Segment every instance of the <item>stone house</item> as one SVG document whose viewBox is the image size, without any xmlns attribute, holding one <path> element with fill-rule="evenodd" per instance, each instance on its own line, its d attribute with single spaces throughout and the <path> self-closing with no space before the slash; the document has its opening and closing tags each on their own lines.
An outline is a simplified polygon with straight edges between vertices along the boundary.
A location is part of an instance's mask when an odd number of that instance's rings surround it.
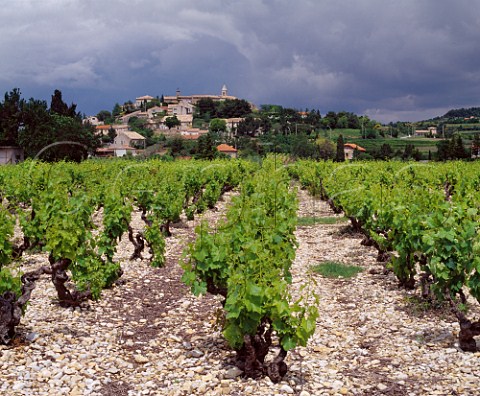
<svg viewBox="0 0 480 396">
<path fill-rule="evenodd" d="M 134 147 L 132 146 L 140 147 L 144 147 L 146 138 L 134 131 L 130 131 L 120 130 L 115 138 L 112 147 Z"/>
<path fill-rule="evenodd" d="M 148 119 L 150 119 L 165 115 L 166 113 L 167 115 L 168 107 L 166 106 L 155 106 L 148 109 L 147 110 L 147 115 Z"/>
<path fill-rule="evenodd" d="M 100 133 L 104 135 L 108 134 L 108 132 L 112 127 L 118 135 L 119 132 L 125 131 L 128 131 L 129 128 L 127 124 L 109 124 L 105 125 L 99 125 L 95 128 L 97 133 Z"/>
<path fill-rule="evenodd" d="M 352 160 L 354 157 L 355 153 L 362 152 L 366 152 L 366 149 L 362 148 L 362 147 L 352 143 L 348 143 L 344 144 L 344 149 L 345 159 L 348 160 Z"/>
<path fill-rule="evenodd" d="M 135 107 L 140 109 L 141 108 L 145 106 L 156 98 L 153 97 L 148 95 L 144 95 L 146 96 L 137 97 L 135 101 Z"/>
<path fill-rule="evenodd" d="M 414 136 L 420 137 L 424 137 L 429 136 L 436 137 L 437 135 L 437 128 L 435 127 L 429 127 L 425 130 L 415 130 Z"/>
<path fill-rule="evenodd" d="M 103 121 L 99 121 L 97 117 L 95 116 L 89 116 L 85 118 L 82 121 L 83 124 L 89 123 L 94 126 L 103 125 L 104 123 Z"/>
<path fill-rule="evenodd" d="M 177 119 L 180 121 L 180 125 L 169 129 L 165 123 L 166 119 L 173 116 L 165 116 L 159 121 L 153 124 L 155 128 L 151 129 L 157 129 L 164 133 L 169 134 L 177 134 L 183 131 L 188 130 L 192 128 L 193 118 L 193 114 L 189 114 L 187 115 L 176 115 Z"/>
<path fill-rule="evenodd" d="M 184 100 L 181 100 L 177 103 L 168 104 L 167 113 L 169 116 L 178 115 L 176 116 L 185 115 L 191 115 L 194 113 L 195 107 L 193 104 L 189 102 Z"/>
<path fill-rule="evenodd" d="M 238 150 L 233 147 L 229 145 L 225 144 L 220 144 L 217 148 L 218 151 L 227 155 L 231 157 L 232 158 L 237 158 Z"/>
<path fill-rule="evenodd" d="M 15 164 L 23 161 L 24 159 L 24 149 L 16 146 L 0 146 L 0 164 Z"/>
</svg>

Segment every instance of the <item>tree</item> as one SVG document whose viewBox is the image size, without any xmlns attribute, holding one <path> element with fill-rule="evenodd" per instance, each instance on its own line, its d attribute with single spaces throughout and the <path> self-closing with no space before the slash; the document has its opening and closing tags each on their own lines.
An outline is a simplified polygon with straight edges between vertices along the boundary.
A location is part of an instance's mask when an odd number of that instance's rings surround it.
<svg viewBox="0 0 480 396">
<path fill-rule="evenodd" d="M 411 158 L 412 158 L 414 149 L 416 147 L 412 144 L 407 144 L 405 147 L 404 151 L 402 155 L 402 159 L 407 160 Z"/>
<path fill-rule="evenodd" d="M 340 134 L 337 140 L 336 155 L 335 160 L 338 162 L 344 162 L 345 160 L 344 141 L 343 136 L 344 135 Z"/>
<path fill-rule="evenodd" d="M 128 114 L 134 112 L 136 109 L 136 107 L 134 103 L 130 100 L 126 102 L 125 102 L 123 106 L 123 111 Z"/>
<path fill-rule="evenodd" d="M 373 128 L 367 128 L 365 134 L 365 138 L 368 139 L 376 139 L 377 137 L 377 133 L 375 129 Z"/>
<path fill-rule="evenodd" d="M 334 144 L 331 140 L 323 138 L 318 138 L 315 143 L 316 145 L 316 150 L 318 158 L 326 160 L 329 159 L 334 159 L 336 154 L 336 148 Z"/>
<path fill-rule="evenodd" d="M 205 121 L 209 121 L 212 118 L 216 117 L 216 111 L 215 104 L 211 98 L 202 98 L 197 102 L 196 107 L 196 116 L 205 120 Z"/>
<path fill-rule="evenodd" d="M 250 104 L 246 100 L 240 99 L 228 99 L 216 102 L 214 102 L 212 98 L 201 98 L 196 105 L 196 117 L 208 121 L 213 118 L 224 118 L 243 117 L 251 113 L 252 110 Z"/>
<path fill-rule="evenodd" d="M 164 122 L 166 126 L 167 126 L 169 130 L 173 127 L 179 126 L 181 125 L 181 121 L 175 115 L 171 117 L 167 117 Z"/>
<path fill-rule="evenodd" d="M 370 122 L 370 120 L 368 116 L 360 116 L 359 118 L 358 116 L 359 123 L 361 130 L 362 138 L 366 138 L 366 134 L 365 131 L 367 127 L 368 129 Z"/>
<path fill-rule="evenodd" d="M 272 124 L 269 118 L 264 114 L 260 114 L 259 117 L 255 117 L 258 122 L 258 126 L 257 130 L 262 134 L 269 133 L 272 127 Z"/>
<path fill-rule="evenodd" d="M 61 99 L 61 92 L 56 90 L 52 98 L 52 103 L 49 110 L 45 101 L 31 99 L 27 102 L 23 102 L 21 109 L 22 128 L 19 128 L 16 143 L 24 149 L 27 157 L 38 157 L 47 161 L 53 161 L 65 159 L 77 161 L 86 158 L 88 154 L 93 154 L 96 148 L 100 147 L 100 137 L 95 134 L 94 128 L 90 125 L 83 125 L 80 116 L 75 113 L 76 105 L 67 106 Z M 59 111 L 66 114 L 61 115 Z"/>
<path fill-rule="evenodd" d="M 313 129 L 316 129 L 320 127 L 321 117 L 319 110 L 315 111 L 316 110 L 310 110 L 312 111 L 308 112 L 307 116 L 304 121 L 308 124 L 312 126 Z"/>
<path fill-rule="evenodd" d="M 183 139 L 179 136 L 175 136 L 174 138 L 168 139 L 165 146 L 170 148 L 170 155 L 174 157 L 184 154 L 184 152 L 185 148 L 186 148 L 184 139 Z"/>
<path fill-rule="evenodd" d="M 437 160 L 441 161 L 445 161 L 449 159 L 451 154 L 450 151 L 450 142 L 447 140 L 441 140 L 436 144 L 437 148 Z"/>
<path fill-rule="evenodd" d="M 457 134 L 452 137 L 451 144 L 451 154 L 452 158 L 457 159 L 464 159 L 468 157 L 468 154 L 463 144 L 463 140 L 459 134 Z"/>
<path fill-rule="evenodd" d="M 98 120 L 102 122 L 107 122 L 108 124 L 112 117 L 112 115 L 109 111 L 105 110 L 101 110 L 96 116 Z"/>
<path fill-rule="evenodd" d="M 52 132 L 54 139 L 50 144 L 56 144 L 47 150 L 42 157 L 51 160 L 68 160 L 79 161 L 87 158 L 88 154 L 92 154 L 97 148 L 101 146 L 100 138 L 95 133 L 93 126 L 84 125 L 76 118 L 54 114 L 51 115 L 52 123 Z"/>
<path fill-rule="evenodd" d="M 391 158 L 393 154 L 393 150 L 389 144 L 387 143 L 385 143 L 381 146 L 379 154 L 380 158 L 385 160 Z"/>
<path fill-rule="evenodd" d="M 252 137 L 256 136 L 259 130 L 264 129 L 262 128 L 268 125 L 268 121 L 261 121 L 257 119 L 252 116 L 248 116 L 238 123 L 237 128 L 237 135 L 242 136 L 248 136 Z"/>
<path fill-rule="evenodd" d="M 322 124 L 324 127 L 333 129 L 336 127 L 337 121 L 337 116 L 335 112 L 331 111 L 329 111 L 322 120 Z"/>
<path fill-rule="evenodd" d="M 3 103 L 0 103 L 0 142 L 4 145 L 17 145 L 18 133 L 22 123 L 22 109 L 24 105 L 24 101 L 21 97 L 20 89 L 14 88 L 12 91 L 5 93 Z"/>
<path fill-rule="evenodd" d="M 117 134 L 114 128 L 112 127 L 110 127 L 108 131 L 107 135 L 102 135 L 101 139 L 102 141 L 102 143 L 114 143 L 115 137 L 116 139 Z"/>
<path fill-rule="evenodd" d="M 241 149 L 240 157 L 243 158 L 253 157 L 257 157 L 265 154 L 265 148 L 266 146 L 259 144 L 258 140 L 245 137 L 242 136 L 238 139 L 237 144 L 237 148 Z"/>
<path fill-rule="evenodd" d="M 348 128 L 357 129 L 361 128 L 360 127 L 358 116 L 352 113 L 348 113 Z"/>
<path fill-rule="evenodd" d="M 48 110 L 47 102 L 31 98 L 24 106 L 22 116 L 24 125 L 23 129 L 19 132 L 17 141 L 18 145 L 24 148 L 25 156 L 30 157 L 35 157 L 40 150 L 53 142 L 55 137 L 54 138 L 52 123 L 52 118 Z"/>
<path fill-rule="evenodd" d="M 261 111 L 264 113 L 268 113 L 272 115 L 275 114 L 280 114 L 282 110 L 282 106 L 278 105 L 268 104 L 264 104 L 260 106 Z"/>
<path fill-rule="evenodd" d="M 341 116 L 340 113 L 337 122 L 336 127 L 340 129 L 344 129 L 348 127 L 348 118 L 346 114 L 342 114 Z"/>
<path fill-rule="evenodd" d="M 56 113 L 60 115 L 71 117 L 77 117 L 76 108 L 76 104 L 72 103 L 69 107 L 63 100 L 61 91 L 56 89 L 52 96 L 50 108 L 50 113 Z"/>
<path fill-rule="evenodd" d="M 116 103 L 113 108 L 112 111 L 112 115 L 113 117 L 117 117 L 121 115 L 122 111 L 122 108 L 119 103 Z"/>
<path fill-rule="evenodd" d="M 128 125 L 132 130 L 141 134 L 143 134 L 146 128 L 147 123 L 146 120 L 135 116 L 128 118 Z"/>
<path fill-rule="evenodd" d="M 215 141 L 213 136 L 210 132 L 200 136 L 197 142 L 197 149 L 196 153 L 195 158 L 200 159 L 206 159 L 210 160 L 214 159 L 217 155 L 218 151 L 215 145 Z"/>
<path fill-rule="evenodd" d="M 38 157 L 44 160 L 49 161 L 68 160 L 79 161 L 87 158 L 88 154 L 92 154 L 101 144 L 100 137 L 96 135 L 93 127 L 88 125 L 84 125 L 76 118 L 60 115 L 56 113 L 50 115 L 47 111 L 45 102 L 37 101 L 31 99 L 27 106 L 25 117 L 25 127 L 19 134 L 19 145 L 24 148 L 27 157 Z"/>
<path fill-rule="evenodd" d="M 412 156 L 415 161 L 420 161 L 422 158 L 422 154 L 418 148 L 415 148 L 413 152 Z"/>
<path fill-rule="evenodd" d="M 242 99 L 228 99 L 215 103 L 216 114 L 215 116 L 219 118 L 226 118 L 243 117 L 251 113 L 251 106 L 246 100 Z"/>
<path fill-rule="evenodd" d="M 224 119 L 216 118 L 215 118 L 210 121 L 209 126 L 209 131 L 213 133 L 222 134 L 220 133 L 225 133 L 227 129 L 226 121 Z"/>
<path fill-rule="evenodd" d="M 437 143 L 437 160 L 445 161 L 449 159 L 463 159 L 468 158 L 469 155 L 463 144 L 463 140 L 459 134 L 454 134 L 450 140 L 442 140 Z"/>
</svg>

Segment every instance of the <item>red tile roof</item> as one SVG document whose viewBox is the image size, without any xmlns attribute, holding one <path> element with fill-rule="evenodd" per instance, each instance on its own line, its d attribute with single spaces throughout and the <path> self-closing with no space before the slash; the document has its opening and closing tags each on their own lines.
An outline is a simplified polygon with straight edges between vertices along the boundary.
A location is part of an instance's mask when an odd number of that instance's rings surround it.
<svg viewBox="0 0 480 396">
<path fill-rule="evenodd" d="M 219 144 L 221 145 L 217 146 L 217 150 L 220 152 L 237 152 L 237 150 L 233 147 L 226 144 Z"/>
<path fill-rule="evenodd" d="M 366 149 L 362 148 L 362 147 L 352 143 L 348 143 L 344 144 L 344 147 L 348 147 L 353 149 L 356 150 L 363 152 L 366 152 Z"/>
<path fill-rule="evenodd" d="M 185 140 L 197 140 L 200 136 L 200 134 L 196 133 L 195 134 L 181 135 L 181 138 Z"/>
</svg>

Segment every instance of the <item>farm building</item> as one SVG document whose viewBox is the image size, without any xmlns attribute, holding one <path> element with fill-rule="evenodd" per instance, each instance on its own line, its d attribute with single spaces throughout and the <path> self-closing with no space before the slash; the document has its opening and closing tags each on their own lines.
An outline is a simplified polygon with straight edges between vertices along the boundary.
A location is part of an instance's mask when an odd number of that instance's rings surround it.
<svg viewBox="0 0 480 396">
<path fill-rule="evenodd" d="M 365 149 L 358 145 L 351 143 L 347 143 L 345 144 L 344 145 L 344 150 L 345 158 L 346 160 L 350 160 L 354 158 L 355 152 L 366 152 L 366 149 Z"/>
</svg>

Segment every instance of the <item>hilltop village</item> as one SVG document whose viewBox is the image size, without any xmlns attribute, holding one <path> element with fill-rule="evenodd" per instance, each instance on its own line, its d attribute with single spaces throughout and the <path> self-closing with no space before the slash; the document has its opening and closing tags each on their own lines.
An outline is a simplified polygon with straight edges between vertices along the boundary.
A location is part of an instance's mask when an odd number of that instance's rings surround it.
<svg viewBox="0 0 480 396">
<path fill-rule="evenodd" d="M 120 113 L 113 119 L 113 123 L 107 124 L 97 116 L 86 117 L 84 121 L 94 125 L 98 133 L 104 136 L 110 135 L 114 138 L 103 147 L 96 150 L 99 156 L 107 156 L 111 155 L 122 156 L 128 153 L 134 156 L 143 152 L 147 146 L 147 138 L 134 130 L 137 123 L 131 121 L 140 120 L 141 128 L 150 130 L 154 136 L 175 137 L 185 140 L 195 141 L 209 132 L 208 124 L 203 123 L 198 127 L 193 126 L 194 116 L 197 106 L 200 102 L 207 103 L 214 103 L 227 100 L 234 101 L 239 99 L 228 94 L 227 86 L 223 85 L 219 95 L 205 94 L 183 95 L 177 90 L 175 96 L 165 96 L 161 99 L 148 95 L 137 97 L 134 102 L 125 103 Z M 222 119 L 224 125 L 221 132 L 226 132 L 227 136 L 231 136 L 240 122 L 244 121 L 244 117 L 231 117 Z M 217 145 L 217 150 L 232 157 L 236 157 L 237 149 L 224 143 Z M 251 108 L 255 107 L 250 103 Z"/>
</svg>

